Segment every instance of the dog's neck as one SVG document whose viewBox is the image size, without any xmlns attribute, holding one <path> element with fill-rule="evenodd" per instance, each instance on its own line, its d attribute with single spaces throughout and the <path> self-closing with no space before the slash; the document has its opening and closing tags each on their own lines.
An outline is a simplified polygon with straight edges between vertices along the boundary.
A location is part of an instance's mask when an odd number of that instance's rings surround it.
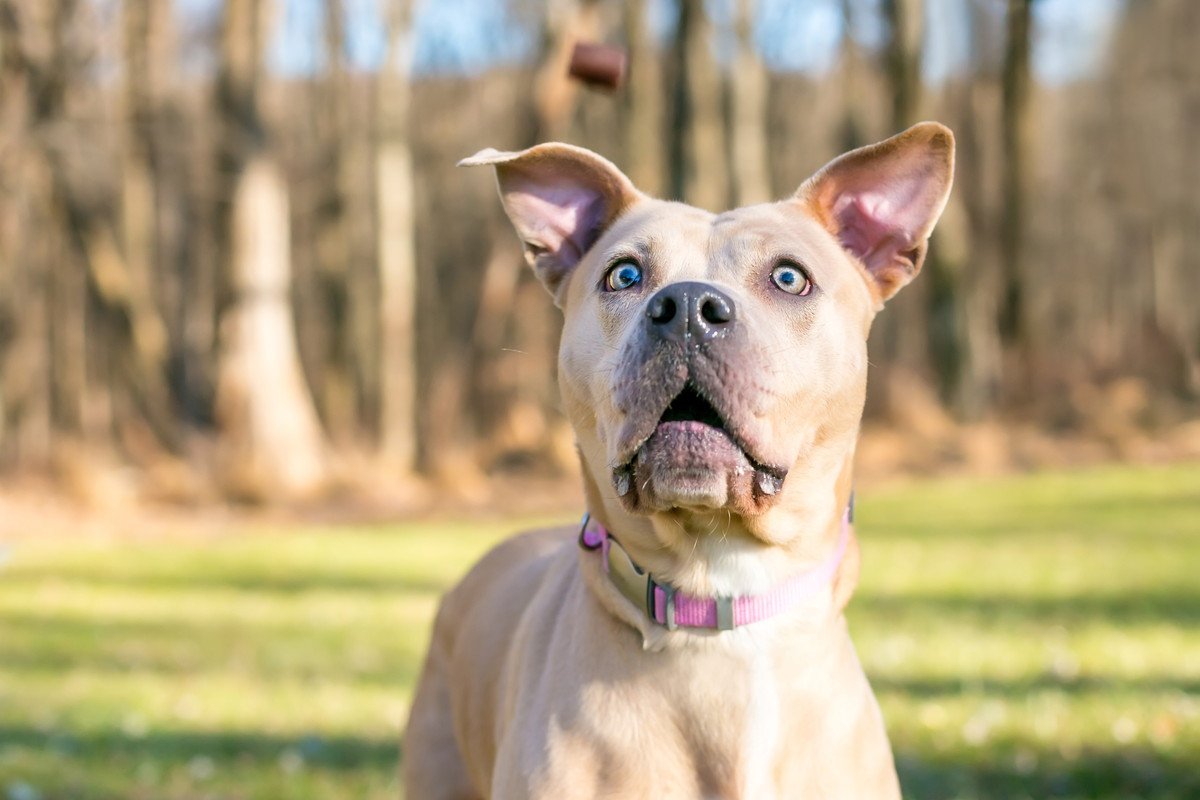
<svg viewBox="0 0 1200 800">
<path fill-rule="evenodd" d="M 652 574 L 691 594 L 699 596 L 746 596 L 766 593 L 783 581 L 821 562 L 835 548 L 852 491 L 852 445 L 831 469 L 796 467 L 789 479 L 794 481 L 779 505 L 752 521 L 723 509 L 697 511 L 675 510 L 644 516 L 628 514 L 613 503 L 605 503 L 599 485 L 584 465 L 583 476 L 589 512 L 614 534 L 635 561 Z M 833 580 L 837 609 L 843 607 L 857 579 L 857 547 L 852 543 L 855 558 L 843 559 Z"/>
</svg>

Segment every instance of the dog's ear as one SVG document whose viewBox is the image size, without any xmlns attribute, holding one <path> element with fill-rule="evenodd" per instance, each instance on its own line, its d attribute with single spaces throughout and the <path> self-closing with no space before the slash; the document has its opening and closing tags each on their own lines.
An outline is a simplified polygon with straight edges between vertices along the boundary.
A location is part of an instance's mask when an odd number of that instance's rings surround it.
<svg viewBox="0 0 1200 800">
<path fill-rule="evenodd" d="M 459 166 L 495 166 L 501 198 L 506 211 L 524 245 L 526 258 L 539 278 L 561 306 L 567 276 L 608 226 L 635 201 L 643 196 L 623 173 L 607 160 L 587 149 L 560 143 L 546 143 L 518 152 L 501 152 L 489 148 L 459 162 Z"/>
<path fill-rule="evenodd" d="M 800 187 L 794 198 L 805 204 L 839 240 L 844 248 L 859 259 L 874 283 L 880 302 L 889 298 L 917 274 L 924 259 L 929 236 L 948 199 L 954 170 L 954 139 L 951 130 L 936 122 L 922 122 L 887 140 L 846 153 L 827 164 Z"/>
</svg>

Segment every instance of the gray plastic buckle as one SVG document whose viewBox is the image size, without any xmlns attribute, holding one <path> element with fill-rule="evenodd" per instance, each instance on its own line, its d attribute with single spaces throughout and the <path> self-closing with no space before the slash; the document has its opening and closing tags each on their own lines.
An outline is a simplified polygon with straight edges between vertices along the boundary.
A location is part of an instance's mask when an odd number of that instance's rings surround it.
<svg viewBox="0 0 1200 800">
<path fill-rule="evenodd" d="M 720 630 L 733 630 L 735 627 L 733 616 L 733 598 L 729 596 L 719 596 L 715 599 L 717 615 L 717 628 Z"/>
<path fill-rule="evenodd" d="M 675 619 L 675 595 L 676 591 L 673 586 L 663 586 L 666 607 L 664 615 L 666 628 L 670 631 L 677 630 L 677 625 Z"/>
<path fill-rule="evenodd" d="M 672 631 L 677 629 L 675 618 L 675 597 L 676 591 L 673 586 L 656 583 L 652 576 L 647 575 L 646 603 L 647 614 L 651 620 L 657 622 L 655 603 L 655 588 L 662 588 L 665 600 L 664 619 L 663 623 L 667 629 Z"/>
</svg>

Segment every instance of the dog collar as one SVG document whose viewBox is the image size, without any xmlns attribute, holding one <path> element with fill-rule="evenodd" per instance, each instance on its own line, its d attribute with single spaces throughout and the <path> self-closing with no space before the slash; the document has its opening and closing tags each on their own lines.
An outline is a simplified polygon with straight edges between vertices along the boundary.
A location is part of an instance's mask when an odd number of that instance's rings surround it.
<svg viewBox="0 0 1200 800">
<path fill-rule="evenodd" d="M 789 611 L 831 581 L 844 557 L 853 518 L 853 499 L 842 518 L 840 533 L 835 548 L 820 564 L 787 580 L 765 593 L 756 595 L 701 597 L 688 594 L 658 580 L 637 564 L 607 529 L 589 514 L 583 515 L 578 542 L 584 550 L 599 552 L 604 570 L 612 584 L 628 599 L 643 610 L 651 620 L 672 630 L 682 627 L 688 628 L 730 630 L 770 618 Z"/>
</svg>

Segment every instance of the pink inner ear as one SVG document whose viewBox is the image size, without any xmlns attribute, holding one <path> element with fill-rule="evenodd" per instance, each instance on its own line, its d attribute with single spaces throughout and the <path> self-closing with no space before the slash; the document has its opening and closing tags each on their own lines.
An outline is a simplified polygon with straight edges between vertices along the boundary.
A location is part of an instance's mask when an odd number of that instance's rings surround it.
<svg viewBox="0 0 1200 800">
<path fill-rule="evenodd" d="M 912 249 L 923 235 L 931 214 L 931 198 L 921 196 L 924 183 L 919 175 L 912 175 L 900 180 L 895 180 L 881 189 L 862 189 L 847 187 L 837 196 L 831 209 L 839 229 L 839 237 L 843 245 L 861 259 L 872 271 L 893 265 L 897 255 Z"/>
<path fill-rule="evenodd" d="M 839 230 L 839 238 L 843 246 L 859 257 L 867 268 L 873 271 L 890 264 L 899 251 L 910 247 L 909 238 L 891 223 L 887 214 L 889 202 L 886 197 L 876 194 L 866 193 L 861 195 L 842 195 L 835 203 L 833 211 Z"/>
<path fill-rule="evenodd" d="M 512 216 L 524 240 L 554 256 L 560 268 L 568 268 L 576 264 L 593 243 L 604 213 L 603 200 L 600 194 L 581 185 L 574 184 L 546 185 L 523 180 L 520 185 L 509 190 L 507 198 Z"/>
</svg>

